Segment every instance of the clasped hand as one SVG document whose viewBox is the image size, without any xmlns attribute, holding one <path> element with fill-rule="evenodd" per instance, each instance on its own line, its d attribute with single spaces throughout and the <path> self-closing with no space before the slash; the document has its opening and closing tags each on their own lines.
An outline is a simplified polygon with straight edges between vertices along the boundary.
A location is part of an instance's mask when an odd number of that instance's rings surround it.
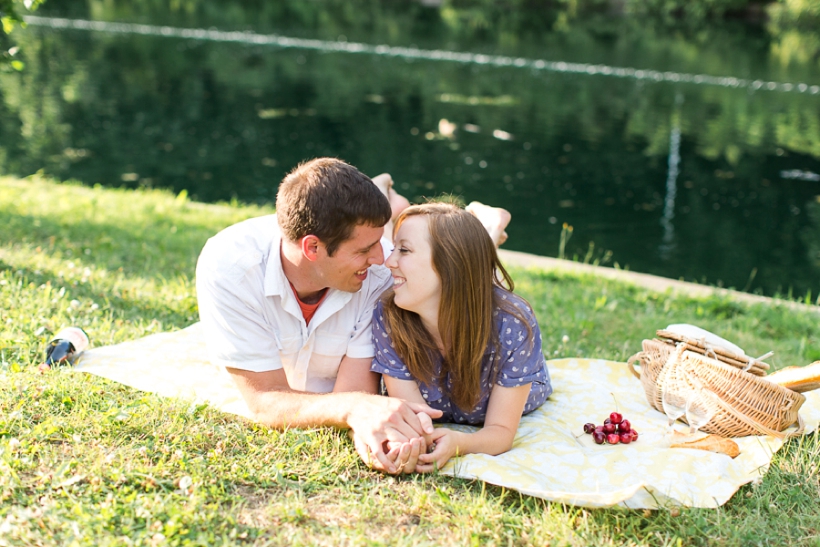
<svg viewBox="0 0 820 547">
<path fill-rule="evenodd" d="M 458 444 L 457 440 L 460 433 L 451 429 L 439 428 L 423 437 L 424 444 L 419 443 L 418 451 L 416 451 L 416 439 L 403 443 L 388 443 L 390 449 L 387 453 L 387 457 L 393 461 L 400 472 L 407 474 L 414 472 L 421 473 L 427 473 L 442 469 L 449 460 L 458 454 Z"/>
<path fill-rule="evenodd" d="M 388 397 L 373 396 L 361 401 L 350 414 L 347 421 L 356 450 L 364 462 L 373 468 L 390 474 L 411 473 L 415 471 L 420 457 L 434 441 L 433 437 L 436 431 L 432 423 L 432 419 L 441 416 L 441 411 L 433 409 L 424 404 L 408 402 Z"/>
</svg>

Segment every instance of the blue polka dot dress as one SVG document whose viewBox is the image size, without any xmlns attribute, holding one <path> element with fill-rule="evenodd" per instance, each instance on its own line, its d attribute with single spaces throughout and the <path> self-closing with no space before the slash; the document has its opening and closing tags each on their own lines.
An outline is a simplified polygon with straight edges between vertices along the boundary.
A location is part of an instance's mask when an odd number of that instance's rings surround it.
<svg viewBox="0 0 820 547">
<path fill-rule="evenodd" d="M 490 381 L 493 367 L 497 367 L 499 372 L 494 383 L 503 387 L 515 387 L 530 384 L 530 392 L 522 414 L 527 414 L 542 405 L 553 391 L 542 350 L 540 329 L 530 308 L 522 298 L 496 287 L 496 294 L 514 305 L 529 323 L 533 335 L 528 338 L 526 327 L 521 320 L 501 309 L 496 309 L 493 313 L 500 341 L 498 352 L 491 344 L 487 349 L 482 362 L 481 395 L 476 406 L 468 412 L 459 409 L 449 398 L 435 379 L 429 384 L 413 377 L 393 347 L 392 341 L 384 326 L 383 303 L 379 303 L 374 311 L 372 326 L 373 338 L 376 354 L 372 362 L 371 370 L 400 380 L 415 380 L 423 397 L 429 406 L 444 412 L 438 422 L 479 425 L 484 422 L 492 386 Z M 444 360 L 438 355 L 435 365 L 437 378 Z M 448 388 L 452 388 L 452 381 L 449 375 L 444 379 Z"/>
</svg>

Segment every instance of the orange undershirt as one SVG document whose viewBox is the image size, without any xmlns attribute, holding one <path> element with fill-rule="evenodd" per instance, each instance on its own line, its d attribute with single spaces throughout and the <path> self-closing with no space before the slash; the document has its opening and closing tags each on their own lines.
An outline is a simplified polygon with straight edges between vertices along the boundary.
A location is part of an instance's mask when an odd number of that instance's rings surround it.
<svg viewBox="0 0 820 547">
<path fill-rule="evenodd" d="M 303 316 L 306 324 L 309 324 L 311 320 L 315 313 L 327 294 L 327 289 L 325 289 L 318 302 L 314 304 L 307 304 L 302 301 L 299 297 L 297 293 L 292 284 L 290 284 L 293 293 L 296 298 Z"/>
</svg>

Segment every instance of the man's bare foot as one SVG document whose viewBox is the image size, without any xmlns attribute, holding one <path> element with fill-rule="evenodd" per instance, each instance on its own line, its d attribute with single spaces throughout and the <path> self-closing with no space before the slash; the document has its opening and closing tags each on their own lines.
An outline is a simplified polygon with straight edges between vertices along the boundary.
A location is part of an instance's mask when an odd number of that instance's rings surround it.
<svg viewBox="0 0 820 547">
<path fill-rule="evenodd" d="M 385 236 L 392 241 L 393 222 L 401 212 L 410 206 L 410 202 L 403 196 L 397 193 L 393 187 L 394 183 L 391 175 L 387 173 L 383 173 L 371 179 L 382 192 L 387 197 L 391 207 L 391 219 L 385 227 Z"/>
<path fill-rule="evenodd" d="M 476 216 L 488 232 L 496 247 L 500 246 L 507 240 L 508 236 L 505 229 L 511 220 L 511 215 L 506 209 L 488 206 L 474 200 L 464 209 Z"/>
</svg>

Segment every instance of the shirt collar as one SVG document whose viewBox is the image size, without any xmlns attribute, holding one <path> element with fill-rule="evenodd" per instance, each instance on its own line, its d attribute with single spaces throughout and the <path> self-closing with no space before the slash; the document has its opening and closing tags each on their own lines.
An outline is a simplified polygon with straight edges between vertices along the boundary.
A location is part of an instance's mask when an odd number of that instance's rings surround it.
<svg viewBox="0 0 820 547">
<path fill-rule="evenodd" d="M 282 267 L 281 250 L 282 239 L 281 232 L 277 229 L 272 238 L 265 271 L 264 288 L 266 297 L 279 296 L 282 300 L 282 307 L 289 310 L 295 314 L 299 309 L 298 302 L 291 288 L 290 282 L 286 276 Z M 353 298 L 353 293 L 330 288 L 311 322 L 311 327 L 317 326 L 328 317 L 340 309 Z"/>
<path fill-rule="evenodd" d="M 284 296 L 291 292 L 289 282 L 285 275 L 282 267 L 281 254 L 281 244 L 282 238 L 278 228 L 271 239 L 265 273 L 264 286 L 265 296 Z"/>
</svg>

